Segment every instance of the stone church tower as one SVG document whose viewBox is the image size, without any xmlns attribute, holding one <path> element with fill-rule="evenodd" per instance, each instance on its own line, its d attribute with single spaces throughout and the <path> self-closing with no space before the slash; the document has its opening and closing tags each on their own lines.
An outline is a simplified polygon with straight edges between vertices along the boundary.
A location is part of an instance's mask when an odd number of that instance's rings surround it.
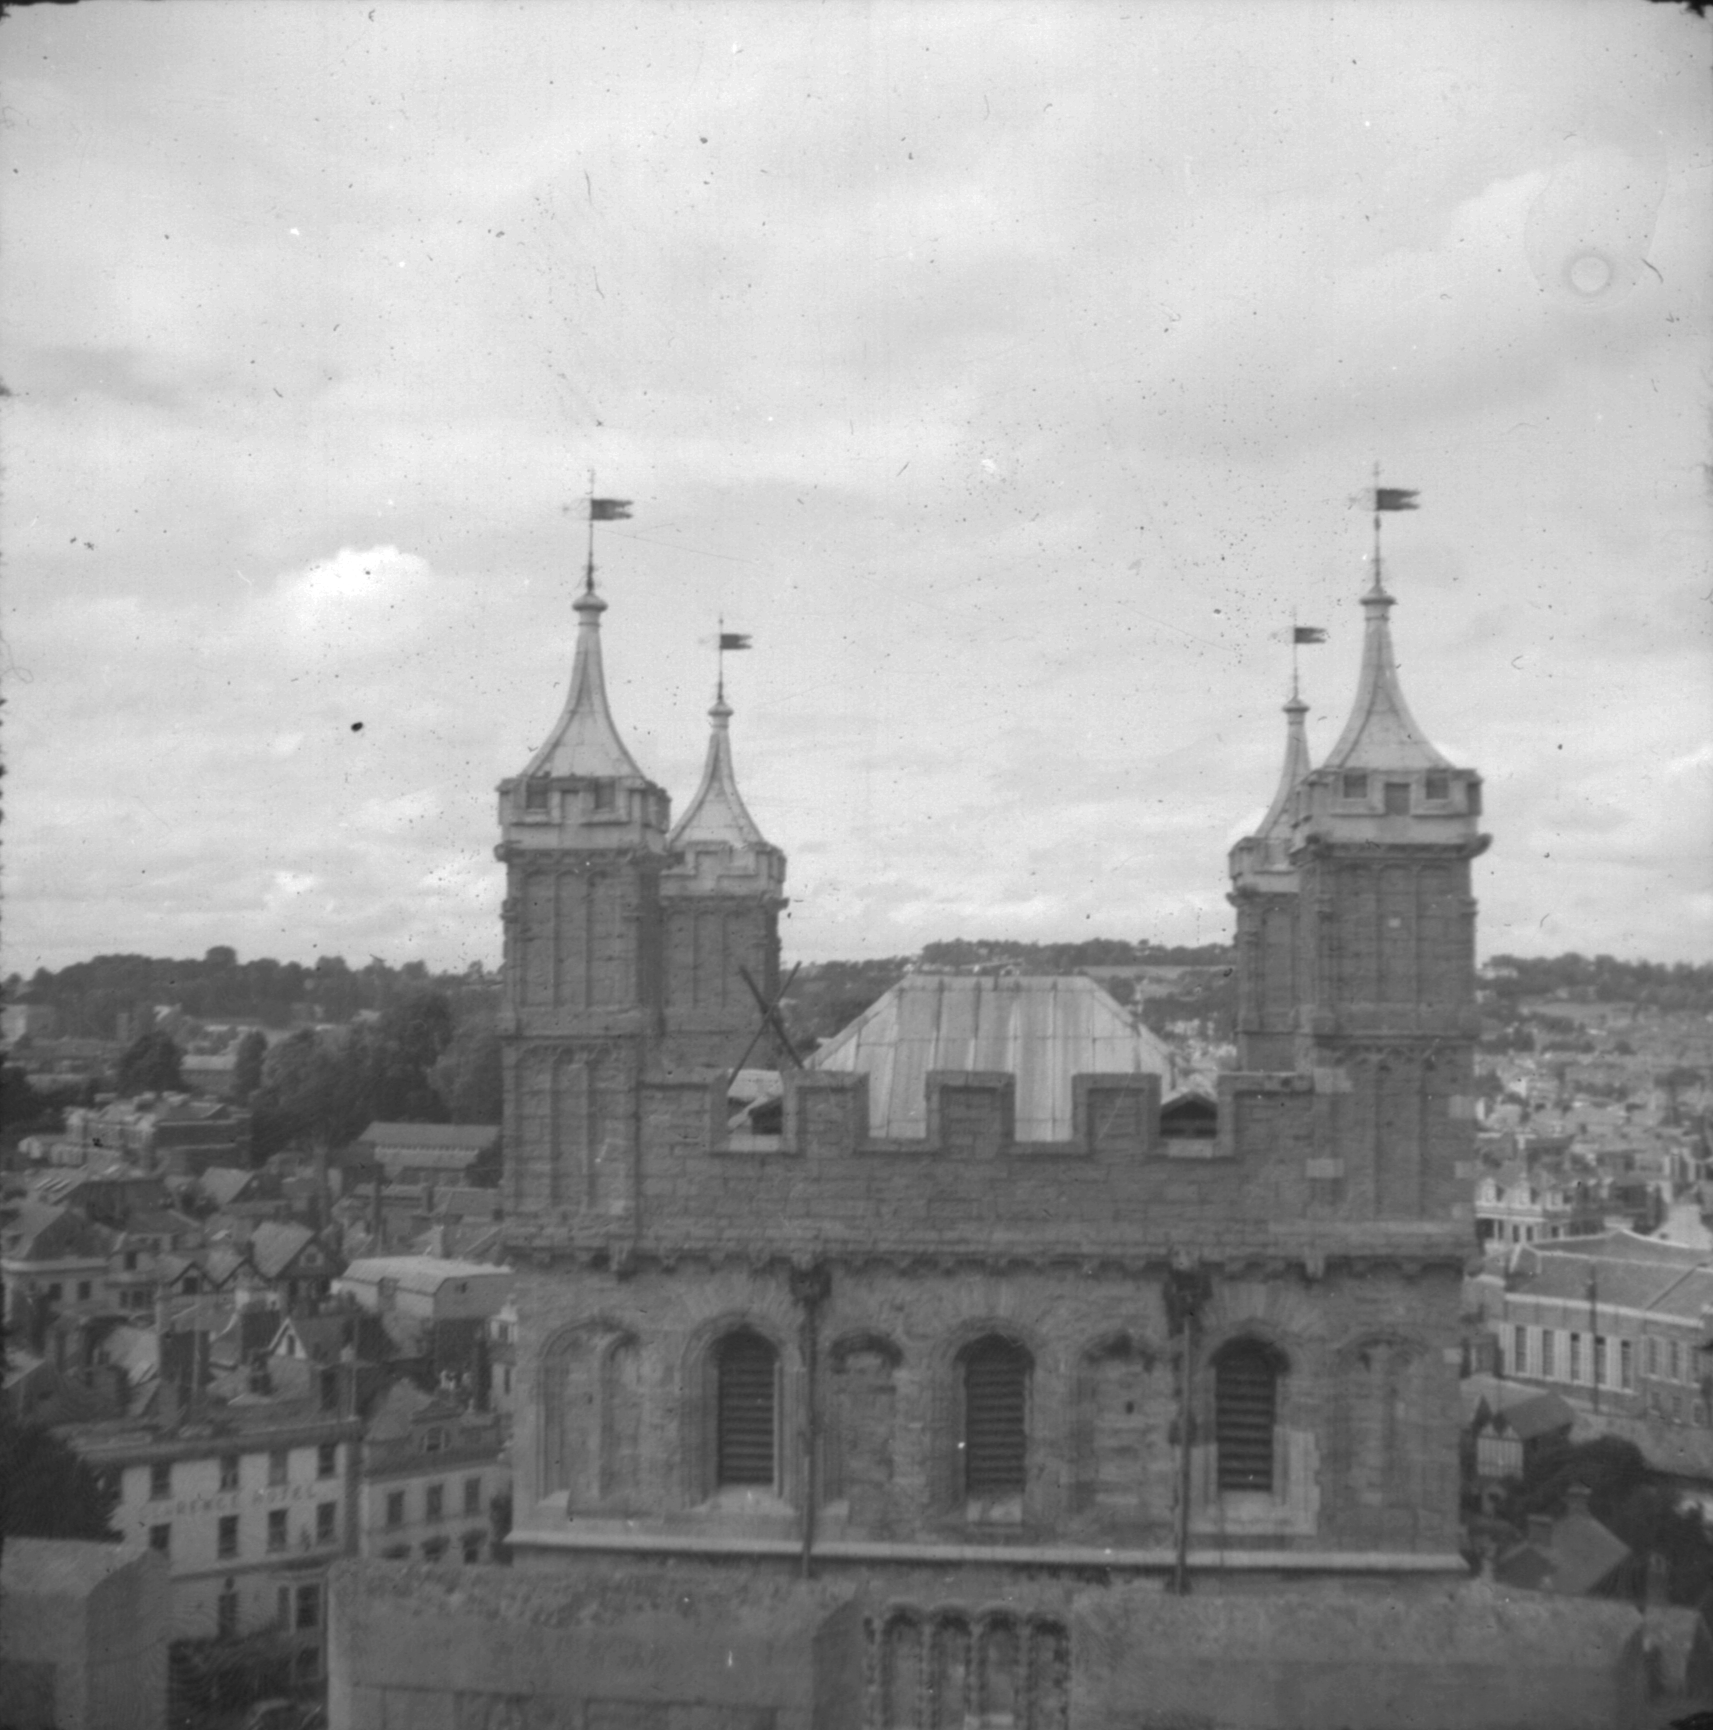
<svg viewBox="0 0 1713 1730">
<path fill-rule="evenodd" d="M 499 786 L 501 842 L 495 853 L 506 867 L 503 1037 L 508 1215 L 594 1222 L 619 1231 L 633 1218 L 637 1090 L 663 1028 L 661 877 L 668 863 L 669 796 L 642 772 L 620 738 L 607 703 L 599 626 L 606 607 L 590 581 L 575 603 L 579 625 L 569 694 L 558 720 L 521 775 Z"/>
<path fill-rule="evenodd" d="M 963 1722 L 944 1699 L 1026 1698 L 1016 1723 L 1060 1724 L 1072 1657 L 1064 1597 L 1080 1574 L 1124 1583 L 1459 1578 L 1456 1439 L 1459 1289 L 1472 1238 L 1473 859 L 1481 852 L 1479 778 L 1440 757 L 1408 713 L 1394 669 L 1385 592 L 1369 591 L 1360 679 L 1349 725 L 1318 768 L 1293 694 L 1280 787 L 1259 831 L 1230 855 L 1239 944 L 1239 1069 L 1221 1076 L 1216 1124 L 1163 1113 L 1158 1074 L 1054 1071 L 1048 1047 L 1017 1054 L 1064 1094 L 1051 1140 L 1019 1139 L 1016 1072 L 935 1070 L 900 1048 L 875 1059 L 920 1076 L 922 1133 L 875 1132 L 869 1073 L 787 1070 L 778 1133 L 730 1131 L 726 1084 L 760 1018 L 750 988 L 775 989 L 784 864 L 738 796 L 724 699 L 717 700 L 703 781 L 680 825 L 619 740 L 600 675 L 600 597 L 584 591 L 571 692 L 558 724 L 522 774 L 499 789 L 506 896 L 506 1249 L 520 1276 L 514 1553 L 526 1567 L 727 1569 L 736 1591 L 781 1568 L 847 1580 L 866 1648 L 869 1723 Z"/>
</svg>

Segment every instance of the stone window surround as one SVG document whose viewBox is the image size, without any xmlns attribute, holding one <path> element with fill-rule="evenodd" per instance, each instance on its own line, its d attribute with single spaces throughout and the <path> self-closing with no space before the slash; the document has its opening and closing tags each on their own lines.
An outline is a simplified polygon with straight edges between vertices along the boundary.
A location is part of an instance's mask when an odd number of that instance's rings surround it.
<svg viewBox="0 0 1713 1730">
<path fill-rule="evenodd" d="M 1080 1419 L 1067 1413 L 1067 1434 L 1050 1414 L 1079 1399 L 1086 1364 L 1119 1341 L 1153 1371 L 1171 1361 L 1171 1349 L 1135 1331 L 1105 1332 L 1072 1354 L 1070 1370 L 1062 1374 L 1058 1353 L 1010 1317 L 988 1316 L 952 1328 L 919 1362 L 928 1377 L 928 1518 L 954 1519 L 972 1529 L 1050 1525 L 1077 1515 L 1087 1462 L 1072 1458 L 1062 1495 L 1037 1483 L 1032 1461 L 1073 1443 Z M 1202 1439 L 1192 1447 L 1192 1532 L 1199 1538 L 1313 1536 L 1319 1528 L 1320 1468 L 1332 1415 L 1303 1410 L 1296 1364 L 1311 1342 L 1283 1338 L 1270 1324 L 1251 1319 L 1211 1332 L 1197 1344 L 1195 1433 Z M 681 1358 L 680 1434 L 687 1489 L 684 1510 L 714 1517 L 716 1529 L 731 1515 L 763 1537 L 755 1517 L 774 1515 L 796 1520 L 801 1506 L 801 1451 L 789 1441 L 801 1428 L 803 1389 L 796 1337 L 766 1315 L 749 1309 L 724 1312 L 697 1329 Z M 961 1499 L 959 1361 L 970 1345 L 992 1333 L 1008 1338 L 1028 1352 L 1032 1363 L 1027 1431 L 1031 1460 L 1030 1485 L 1014 1507 L 973 1507 Z M 713 1481 L 711 1373 L 713 1352 L 720 1339 L 742 1327 L 773 1342 L 780 1360 L 780 1475 L 772 1491 L 716 1488 Z M 1214 1360 L 1222 1347 L 1240 1338 L 1256 1339 L 1277 1353 L 1282 1363 L 1276 1409 L 1274 1486 L 1271 1492 L 1218 1491 L 1213 1427 Z M 856 1323 L 822 1342 L 822 1424 L 832 1417 L 833 1379 L 842 1358 L 858 1350 L 881 1351 L 895 1376 L 905 1368 L 905 1356 L 889 1337 Z M 845 1499 L 835 1482 L 821 1476 L 819 1506 L 835 1515 Z M 1162 1390 L 1176 1434 L 1176 1377 Z M 543 1511 L 565 1502 L 562 1492 L 542 1499 Z M 600 1516 L 572 1508 L 576 1521 Z M 1054 1392 L 1039 1389 L 1043 1369 Z"/>
</svg>

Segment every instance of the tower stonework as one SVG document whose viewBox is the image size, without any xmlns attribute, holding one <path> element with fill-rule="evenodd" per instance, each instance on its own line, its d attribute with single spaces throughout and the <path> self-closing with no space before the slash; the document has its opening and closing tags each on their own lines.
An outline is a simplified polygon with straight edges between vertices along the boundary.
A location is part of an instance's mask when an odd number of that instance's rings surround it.
<svg viewBox="0 0 1713 1730">
<path fill-rule="evenodd" d="M 1286 751 L 1275 796 L 1256 834 L 1236 843 L 1229 860 L 1234 887 L 1229 898 L 1236 912 L 1235 944 L 1238 954 L 1238 1001 L 1236 1019 L 1239 1067 L 1245 1070 L 1283 1070 L 1294 1065 L 1297 999 L 1297 943 L 1298 873 L 1291 860 L 1291 830 L 1297 789 L 1311 768 L 1304 726 L 1307 708 L 1294 687 L 1284 711 L 1287 717 Z"/>
<path fill-rule="evenodd" d="M 599 625 L 606 605 L 590 585 L 575 601 L 579 624 L 570 690 L 557 722 L 522 774 L 499 785 L 500 860 L 505 866 L 503 1048 L 507 1212 L 587 1231 L 621 1227 L 633 1216 L 638 1127 L 635 1101 L 662 1025 L 661 882 L 670 816 L 668 795 L 642 772 L 620 738 L 607 705 Z"/>
<path fill-rule="evenodd" d="M 762 1019 L 755 991 L 772 1002 L 779 979 L 779 915 L 784 906 L 785 855 L 766 841 L 739 794 L 731 752 L 731 711 L 722 690 L 710 712 L 711 732 L 702 782 L 668 843 L 672 859 L 661 880 L 664 915 L 665 1036 L 661 1055 L 667 1069 L 730 1068 L 742 1059 Z"/>
<path fill-rule="evenodd" d="M 1325 1191 L 1359 1217 L 1442 1219 L 1457 1197 L 1469 1194 L 1473 1142 L 1472 1065 L 1479 1025 L 1475 1007 L 1475 905 L 1470 886 L 1471 863 L 1490 843 L 1479 831 L 1482 783 L 1474 771 L 1454 766 L 1430 744 L 1410 713 L 1398 684 L 1388 624 L 1392 598 L 1376 583 L 1361 600 L 1366 618 L 1361 677 L 1352 716 L 1323 765 L 1302 777 L 1293 800 L 1289 856 L 1299 879 L 1294 963 L 1298 987 L 1295 1066 L 1302 1073 L 1341 1077 L 1327 1105 Z"/>
<path fill-rule="evenodd" d="M 761 1018 L 752 991 L 775 992 L 785 857 L 763 837 L 736 789 L 727 705 L 716 701 L 703 781 L 679 825 L 617 737 L 600 677 L 600 599 L 584 594 L 571 696 L 552 737 L 499 795 L 506 866 L 506 1250 L 519 1278 L 513 1552 L 520 1565 L 600 1580 L 619 1568 L 729 1580 L 732 1594 L 772 1592 L 786 1570 L 845 1594 L 862 1648 L 864 1725 L 948 1722 L 924 1678 L 958 1676 L 969 1697 L 1023 1700 L 1017 1722 L 1061 1725 L 1071 1677 L 1107 1648 L 1065 1609 L 1077 1581 L 1097 1575 L 1119 1592 L 1195 1582 L 1198 1593 L 1411 1588 L 1460 1580 L 1457 1433 L 1460 1282 L 1471 1245 L 1472 861 L 1481 851 L 1479 780 L 1428 745 L 1398 691 L 1387 626 L 1390 596 L 1371 591 L 1356 709 L 1325 764 L 1313 767 L 1295 695 L 1278 789 L 1260 829 L 1230 856 L 1239 948 L 1239 1068 L 1220 1075 L 1216 1122 L 1163 1110 L 1160 1078 L 1053 1031 L 992 1069 L 934 1068 L 920 1039 L 874 1040 L 862 1066 L 785 1069 L 776 1125 L 728 1128 L 728 1082 Z M 933 1050 L 975 1051 L 980 994 L 962 993 Z M 873 1110 L 880 1079 L 922 1091 L 907 1132 Z M 1022 1077 L 1056 1089 L 1051 1131 L 1022 1129 Z"/>
</svg>

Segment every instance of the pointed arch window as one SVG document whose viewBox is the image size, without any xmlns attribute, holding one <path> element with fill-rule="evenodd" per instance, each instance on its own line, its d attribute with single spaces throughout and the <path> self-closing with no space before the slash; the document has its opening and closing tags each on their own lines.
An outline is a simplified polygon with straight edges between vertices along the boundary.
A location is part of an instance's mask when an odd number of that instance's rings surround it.
<svg viewBox="0 0 1713 1730">
<path fill-rule="evenodd" d="M 742 1329 L 723 1338 L 715 1353 L 716 1398 L 715 1479 L 717 1487 L 773 1487 L 777 1480 L 777 1420 L 779 1359 L 774 1345 L 752 1330 Z"/>
<path fill-rule="evenodd" d="M 1284 1365 L 1278 1354 L 1260 1341 L 1242 1338 L 1225 1347 L 1215 1360 L 1215 1430 L 1218 1490 L 1272 1494 L 1275 1488 L 1274 1443 L 1280 1380 Z"/>
</svg>

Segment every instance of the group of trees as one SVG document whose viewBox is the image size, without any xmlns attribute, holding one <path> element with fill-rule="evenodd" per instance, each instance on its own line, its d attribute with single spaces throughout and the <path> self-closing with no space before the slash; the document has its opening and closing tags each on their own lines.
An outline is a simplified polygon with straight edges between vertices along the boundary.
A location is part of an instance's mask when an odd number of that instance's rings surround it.
<svg viewBox="0 0 1713 1730">
<path fill-rule="evenodd" d="M 434 988 L 456 997 L 464 989 L 491 990 L 492 979 L 478 962 L 461 973 L 433 975 L 419 960 L 396 967 L 376 957 L 358 969 L 338 955 L 323 956 L 308 964 L 261 958 L 242 962 L 230 946 L 211 947 L 201 960 L 155 958 L 133 954 L 100 956 L 53 972 L 41 968 L 27 981 L 17 974 L 5 981 L 7 996 L 53 1007 L 60 1032 L 71 1037 L 112 1038 L 120 1016 L 170 1003 L 198 1021 L 254 1021 L 271 1028 L 284 1028 L 305 1015 L 322 1022 L 346 1022 L 361 1010 L 381 1011 L 400 998 Z"/>
<path fill-rule="evenodd" d="M 105 1483 L 70 1446 L 46 1429 L 19 1423 L 7 1402 L 0 1402 L 0 1532 L 6 1537 L 60 1538 L 113 1541 L 118 1537 L 109 1521 L 118 1501 L 118 1487 Z"/>
<path fill-rule="evenodd" d="M 782 1004 L 786 1026 L 799 1050 L 809 1049 L 851 1023 L 913 968 L 1015 970 L 1025 975 L 1069 975 L 1093 967 L 1176 967 L 1189 969 L 1170 995 L 1148 995 L 1141 1006 L 1144 1022 L 1158 1032 L 1175 1020 L 1206 1019 L 1217 1037 L 1229 1037 L 1235 1014 L 1234 952 L 1227 945 L 1163 946 L 1145 940 L 1089 939 L 1063 943 L 960 939 L 927 943 L 917 955 L 858 961 L 831 961 L 805 964 L 797 973 Z M 1129 1003 L 1136 994 L 1123 977 L 1103 982 L 1120 1002 Z M 771 1050 L 764 1044 L 756 1062 L 772 1062 Z"/>
<path fill-rule="evenodd" d="M 376 1018 L 333 1029 L 302 1028 L 271 1044 L 258 1030 L 247 1033 L 236 1048 L 233 1098 L 252 1112 L 254 1157 L 259 1161 L 289 1145 L 336 1147 L 351 1142 L 372 1121 L 495 1123 L 500 1122 L 500 1055 L 491 1004 L 467 1000 L 460 1018 L 444 993 L 422 991 L 397 999 Z M 182 1088 L 182 1053 L 168 1034 L 153 1030 L 135 1039 L 120 1057 L 118 1091 L 122 1097 Z"/>
<path fill-rule="evenodd" d="M 1669 1600 L 1676 1604 L 1699 1604 L 1713 1585 L 1713 1541 L 1695 1504 L 1686 1504 L 1664 1476 L 1649 1466 L 1639 1447 L 1625 1439 L 1608 1433 L 1580 1443 L 1561 1441 L 1540 1451 L 1523 1478 L 1507 1488 L 1495 1511 L 1514 1539 L 1523 1536 L 1531 1514 L 1561 1515 L 1567 1510 L 1569 1489 L 1577 1484 L 1589 1489 L 1588 1510 L 1630 1549 L 1632 1555 L 1606 1587 L 1610 1595 L 1639 1600 L 1644 1590 L 1651 1558 L 1663 1560 Z"/>
<path fill-rule="evenodd" d="M 252 1113 L 254 1157 L 259 1161 L 289 1144 L 335 1147 L 349 1143 L 372 1121 L 498 1123 L 501 1115 L 499 1043 L 491 1009 L 476 1008 L 458 1021 L 447 998 L 439 992 L 423 992 L 396 1001 L 372 1023 L 357 1023 L 330 1035 L 303 1028 L 268 1048 L 265 1054 L 240 1052 L 240 1065 L 260 1059 L 255 1085 L 245 1096 Z"/>
<path fill-rule="evenodd" d="M 1491 959 L 1496 976 L 1489 983 L 1499 1000 L 1547 997 L 1563 990 L 1590 1001 L 1635 1003 L 1667 1011 L 1713 1012 L 1713 965 L 1682 963 L 1670 964 L 1621 960 L 1605 954 L 1588 957 L 1572 952 L 1552 958 L 1524 958 L 1502 955 Z"/>
</svg>

